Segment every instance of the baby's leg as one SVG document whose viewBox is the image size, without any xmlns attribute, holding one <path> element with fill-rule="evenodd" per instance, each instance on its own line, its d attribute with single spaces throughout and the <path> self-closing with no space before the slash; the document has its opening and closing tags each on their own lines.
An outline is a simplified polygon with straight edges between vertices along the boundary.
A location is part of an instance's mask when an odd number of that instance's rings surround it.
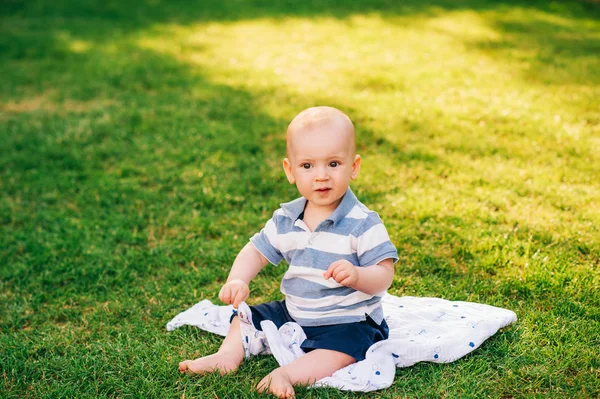
<svg viewBox="0 0 600 399">
<path fill-rule="evenodd" d="M 280 398 L 289 398 L 294 396 L 293 385 L 309 385 L 325 377 L 330 376 L 336 371 L 357 361 L 356 359 L 344 353 L 336 351 L 324 349 L 316 349 L 300 357 L 288 365 L 280 367 L 273 371 L 260 382 L 257 387 L 258 391 L 263 392 L 268 389 L 274 395 Z"/>
<path fill-rule="evenodd" d="M 235 316 L 232 320 L 228 333 L 216 354 L 198 358 L 194 360 L 185 360 L 179 363 L 179 369 L 182 373 L 187 371 L 201 375 L 215 371 L 219 371 L 223 375 L 235 371 L 242 362 L 244 357 L 244 350 L 241 337 L 239 317 Z"/>
</svg>

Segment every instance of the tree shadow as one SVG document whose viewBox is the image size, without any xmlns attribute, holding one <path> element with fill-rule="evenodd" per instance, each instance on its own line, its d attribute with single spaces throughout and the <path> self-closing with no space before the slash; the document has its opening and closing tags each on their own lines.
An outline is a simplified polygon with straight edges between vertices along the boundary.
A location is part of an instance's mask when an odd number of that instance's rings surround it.
<svg viewBox="0 0 600 399">
<path fill-rule="evenodd" d="M 99 25 L 95 28 L 88 26 L 89 33 L 114 30 L 121 31 L 140 30 L 150 25 L 165 23 L 182 25 L 211 22 L 233 22 L 244 20 L 267 18 L 279 19 L 292 17 L 305 18 L 329 17 L 343 19 L 356 14 L 379 13 L 390 16 L 412 16 L 420 14 L 430 15 L 445 11 L 472 10 L 483 11 L 509 5 L 527 5 L 533 7 L 550 8 L 544 1 L 531 2 L 512 0 L 500 4 L 483 0 L 436 0 L 424 2 L 410 0 L 399 3 L 382 0 L 365 0 L 343 3 L 333 0 L 314 2 L 305 2 L 292 0 L 272 2 L 264 0 L 223 2 L 216 0 L 189 1 L 181 0 L 170 1 L 162 0 L 155 0 L 133 3 L 123 3 L 116 1 L 108 1 L 98 2 L 89 0 L 80 2 L 72 1 L 55 2 L 43 1 L 10 0 L 4 3 L 2 15 L 23 16 L 29 18 L 45 17 L 58 23 L 66 23 L 84 28 L 86 24 L 82 22 L 93 20 Z"/>
<path fill-rule="evenodd" d="M 184 26 L 217 22 L 227 23 L 245 20 L 268 19 L 285 22 L 285 18 L 329 18 L 345 20 L 358 15 L 377 15 L 393 23 L 408 24 L 416 18 L 433 17 L 449 13 L 472 11 L 480 14 L 491 22 L 508 39 L 492 44 L 481 43 L 483 47 L 507 48 L 534 42 L 540 50 L 539 64 L 543 65 L 550 61 L 545 54 L 557 54 L 563 57 L 580 57 L 598 50 L 598 40 L 591 27 L 587 37 L 563 38 L 569 28 L 596 19 L 600 14 L 600 7 L 594 4 L 573 1 L 562 4 L 540 1 L 511 0 L 500 2 L 481 0 L 446 0 L 393 2 L 382 0 L 366 0 L 341 3 L 333 0 L 319 2 L 283 1 L 239 1 L 225 2 L 213 0 L 193 1 L 182 1 L 149 0 L 144 2 L 124 3 L 116 1 L 64 1 L 60 2 L 13 0 L 4 3 L 1 14 L 4 19 L 3 37 L 0 41 L 0 53 L 7 58 L 28 58 L 52 55 L 60 57 L 62 53 L 60 43 L 54 47 L 52 43 L 65 34 L 81 39 L 102 43 L 127 34 L 149 29 L 156 25 L 164 24 Z M 48 33 L 30 40 L 32 33 L 41 31 Z M 519 12 L 524 10 L 535 11 L 535 18 Z M 248 38 L 255 41 L 261 38 Z"/>
<path fill-rule="evenodd" d="M 345 3 L 330 1 L 314 5 L 303 2 L 156 2 L 136 3 L 106 2 L 9 2 L 3 11 L 5 17 L 0 42 L 1 59 L 11 61 L 0 68 L 6 80 L 1 89 L 12 102 L 4 108 L 7 137 L 0 146 L 4 154 L 0 160 L 4 181 L 1 186 L 7 199 L 2 206 L 2 220 L 15 234 L 2 237 L 3 258 L 22 267 L 2 271 L 3 278 L 40 287 L 43 298 L 60 293 L 47 291 L 52 287 L 74 287 L 77 292 L 96 290 L 101 297 L 107 295 L 107 287 L 118 287 L 149 275 L 157 276 L 165 268 L 152 269 L 152 264 L 187 265 L 193 249 L 199 247 L 212 262 L 228 265 L 240 240 L 232 237 L 255 229 L 281 199 L 294 196 L 294 188 L 285 184 L 281 172 L 263 160 L 283 153 L 283 142 L 275 139 L 288 123 L 261 110 L 258 99 L 269 95 L 268 89 L 252 92 L 212 82 L 203 72 L 166 55 L 125 43 L 113 52 L 96 49 L 87 42 L 108 44 L 127 35 L 150 31 L 158 24 L 186 25 L 251 19 L 320 18 L 347 19 L 355 15 L 376 14 L 388 22 L 408 24 L 417 16 L 431 17 L 449 12 L 472 11 L 491 14 L 491 22 L 508 37 L 493 45 L 492 51 L 502 51 L 532 40 L 539 49 L 538 66 L 542 69 L 564 51 L 565 59 L 582 57 L 598 48 L 598 42 L 571 38 L 560 39 L 560 23 L 547 22 L 547 16 L 567 18 L 570 26 L 600 13 L 595 6 L 579 5 L 566 15 L 545 2 L 510 1 L 506 2 L 440 0 L 428 2 L 369 1 Z M 414 259 L 427 270 L 456 281 L 465 275 L 464 264 L 474 260 L 467 250 L 469 241 L 443 228 L 449 222 L 441 219 L 437 230 L 442 236 L 423 237 L 430 242 L 452 241 L 456 246 L 437 255 L 420 252 Z M 368 116 L 354 110 L 366 142 L 374 143 L 371 151 L 383 153 L 392 168 L 413 164 L 441 173 L 446 166 L 444 157 L 418 150 L 407 151 L 368 126 Z M 512 8 L 534 8 L 545 16 L 532 24 L 500 16 Z M 385 188 L 364 185 L 365 203 L 377 203 L 381 195 L 401 189 L 400 185 Z M 367 80 L 365 87 L 378 92 L 397 90 L 394 83 Z M 227 215 L 232 230 L 226 232 L 210 221 L 217 215 Z M 27 283 L 28 272 L 42 275 L 46 264 L 52 264 L 55 273 Z M 167 273 L 173 283 L 184 284 L 188 269 Z M 434 121 L 423 118 L 413 129 L 434 126 Z M 264 198 L 264 203 L 248 203 L 247 198 Z M 216 272 L 222 279 L 228 271 L 224 267 Z M 200 278 L 208 283 L 211 275 L 209 271 Z M 448 260 L 455 256 L 463 263 L 459 265 Z M 207 236 L 213 247 L 201 242 Z M 485 42 L 474 46 L 486 50 Z M 64 250 L 72 260 L 64 261 Z M 345 109 L 350 104 L 333 104 Z M 363 76 L 357 72 L 357 86 Z M 304 102 L 320 102 L 317 97 Z M 583 75 L 572 75 L 577 82 Z"/>
<path fill-rule="evenodd" d="M 501 3 L 474 1 L 395 2 L 373 1 L 343 3 L 330 1 L 315 5 L 302 2 L 159 2 L 4 2 L 0 52 L 3 96 L 0 171 L 0 257 L 3 294 L 9 305 L 1 309 L 2 331 L 14 334 L 15 348 L 33 325 L 38 334 L 28 340 L 63 350 L 68 344 L 47 335 L 48 330 L 78 326 L 82 331 L 81 343 L 70 343 L 76 356 L 87 350 L 84 342 L 90 333 L 104 353 L 104 344 L 132 324 L 161 326 L 166 315 L 202 297 L 214 298 L 237 251 L 282 201 L 297 196 L 294 187 L 286 184 L 278 163 L 285 145 L 281 137 L 288 118 L 274 116 L 261 107 L 263 99 L 272 95 L 271 88 L 246 90 L 215 82 L 200 68 L 193 68 L 167 54 L 145 49 L 121 39 L 150 31 L 158 24 L 184 25 L 266 18 L 348 18 L 373 12 L 391 23 L 409 23 L 411 17 L 469 10 L 494 12 L 511 7 L 535 7 L 545 13 L 558 14 L 543 2 L 514 1 Z M 585 271 L 564 269 L 564 264 L 598 264 L 598 242 L 582 244 L 576 237 L 554 240 L 549 232 L 524 228 L 506 240 L 494 226 L 482 232 L 494 238 L 469 235 L 481 231 L 481 220 L 458 212 L 452 217 L 434 213 L 412 215 L 389 208 L 387 194 L 399 195 L 406 181 L 420 176 L 406 176 L 400 167 L 423 168 L 443 180 L 448 158 L 433 152 L 402 147 L 369 123 L 369 116 L 349 102 L 285 93 L 281 100 L 297 99 L 287 110 L 324 102 L 349 110 L 357 121 L 369 155 L 381 155 L 386 165 L 371 174 L 376 177 L 388 167 L 396 172 L 387 187 L 367 181 L 360 186 L 360 198 L 369 205 L 385 204 L 386 222 L 394 240 L 399 245 L 403 267 L 392 289 L 393 294 L 406 292 L 480 301 L 502 306 L 553 298 L 569 291 L 571 301 L 556 311 L 565 316 L 597 319 L 598 315 L 579 304 L 599 305 L 589 289 L 595 283 Z M 537 26 L 550 37 L 547 44 L 543 33 L 528 31 L 522 23 L 497 18 L 499 30 L 511 33 L 497 44 L 475 43 L 472 48 L 501 54 L 528 38 L 550 58 L 539 57 L 539 69 L 549 68 L 557 52 L 574 59 L 597 47 L 597 41 L 590 44 L 577 39 L 553 42 L 554 24 Z M 506 273 L 509 259 L 560 246 L 562 258 L 548 266 L 536 257 L 539 273 L 523 278 Z M 355 90 L 397 91 L 396 83 L 370 78 L 358 70 Z M 31 365 L 18 384 L 47 388 L 42 369 Z M 409 131 L 436 130 L 433 117 L 406 122 Z M 580 83 L 583 75 L 563 70 L 565 79 Z M 35 365 L 26 349 L 16 363 Z M 582 10 L 567 17 L 576 22 L 590 17 Z M 102 378 L 104 370 L 93 376 L 82 374 L 76 378 Z M 121 371 L 122 357 L 112 364 Z M 138 374 L 124 374 L 134 380 Z"/>
<path fill-rule="evenodd" d="M 190 284 L 184 276 L 200 267 L 197 277 L 202 284 L 209 284 L 216 275 L 224 278 L 226 270 L 190 265 L 190 254 L 199 251 L 211 262 L 228 265 L 234 255 L 233 234 L 247 231 L 246 213 L 255 222 L 275 203 L 248 203 L 244 197 L 259 198 L 276 191 L 277 181 L 264 160 L 270 136 L 282 130 L 285 122 L 273 118 L 256 107 L 254 94 L 208 81 L 204 76 L 169 56 L 138 48 L 125 48 L 110 54 L 92 49 L 81 54 L 61 46 L 55 49 L 65 56 L 61 59 L 52 52 L 50 60 L 28 60 L 28 72 L 9 67 L 16 92 L 20 83 L 28 85 L 28 93 L 36 93 L 22 100 L 17 92 L 2 112 L 4 127 L 0 161 L 2 196 L 0 204 L 0 221 L 10 234 L 2 234 L 0 240 L 2 263 L 14 266 L 0 270 L 3 281 L 14 287 L 16 293 L 36 293 L 28 299 L 35 310 L 68 294 L 83 301 L 102 301 L 150 276 L 174 286 Z M 244 220 L 233 224 L 226 234 L 212 223 L 212 216 L 230 214 Z M 27 317 L 15 314 L 17 327 L 26 322 Z M 43 320 L 41 311 L 32 318 Z"/>
<path fill-rule="evenodd" d="M 596 86 L 600 81 L 596 71 L 599 66 L 597 56 L 600 52 L 600 39 L 597 26 L 594 22 L 600 15 L 600 7 L 588 7 L 581 5 L 575 8 L 586 12 L 575 16 L 566 5 L 548 4 L 547 8 L 534 8 L 533 12 L 526 5 L 499 15 L 490 20 L 491 25 L 501 33 L 499 40 L 475 42 L 475 46 L 481 50 L 493 54 L 500 58 L 529 62 L 531 66 L 522 72 L 524 80 L 550 86 L 571 84 Z"/>
</svg>

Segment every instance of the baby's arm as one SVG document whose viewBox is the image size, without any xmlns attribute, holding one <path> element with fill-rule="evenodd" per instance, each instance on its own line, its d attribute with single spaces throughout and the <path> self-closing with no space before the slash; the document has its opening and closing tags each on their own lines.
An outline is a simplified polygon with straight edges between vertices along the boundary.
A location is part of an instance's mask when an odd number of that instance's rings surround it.
<svg viewBox="0 0 600 399">
<path fill-rule="evenodd" d="M 394 274 L 394 266 L 392 258 L 387 258 L 375 265 L 363 267 L 358 267 L 346 260 L 339 260 L 332 263 L 324 274 L 324 279 L 334 278 L 335 281 L 343 285 L 371 295 L 374 295 L 386 290 L 391 286 Z"/>
<path fill-rule="evenodd" d="M 267 265 L 268 261 L 254 246 L 252 243 L 248 243 L 240 252 L 237 256 L 233 264 L 226 283 L 223 286 L 219 294 L 219 299 L 226 304 L 232 304 L 236 310 L 240 303 L 248 298 L 249 294 L 249 289 L 248 285 L 253 278 L 258 274 L 263 267 Z"/>
</svg>

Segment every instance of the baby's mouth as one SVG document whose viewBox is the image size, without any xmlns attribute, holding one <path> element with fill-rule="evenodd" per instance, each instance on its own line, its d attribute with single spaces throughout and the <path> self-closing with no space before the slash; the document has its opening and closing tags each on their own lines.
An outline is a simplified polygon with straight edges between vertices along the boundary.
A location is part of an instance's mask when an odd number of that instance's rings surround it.
<svg viewBox="0 0 600 399">
<path fill-rule="evenodd" d="M 320 189 L 316 189 L 316 191 L 321 192 L 326 192 L 332 189 L 330 188 L 318 188 Z"/>
</svg>

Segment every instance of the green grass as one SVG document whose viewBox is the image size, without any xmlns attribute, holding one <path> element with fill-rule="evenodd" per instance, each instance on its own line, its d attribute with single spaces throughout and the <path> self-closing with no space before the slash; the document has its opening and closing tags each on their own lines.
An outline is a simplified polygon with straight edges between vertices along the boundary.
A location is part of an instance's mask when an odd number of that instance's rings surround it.
<svg viewBox="0 0 600 399">
<path fill-rule="evenodd" d="M 392 388 L 371 394 L 299 389 L 299 396 L 310 398 L 473 398 L 598 397 L 600 393 L 600 156 L 600 5 L 588 2 L 507 0 L 357 1 L 348 2 L 254 1 L 11 1 L 2 2 L 0 32 L 0 396 L 4 398 L 114 397 L 197 398 L 259 397 L 252 387 L 277 364 L 271 357 L 249 359 L 234 376 L 196 378 L 179 375 L 176 365 L 181 359 L 211 353 L 219 347 L 220 338 L 188 327 L 167 334 L 164 326 L 174 315 L 203 298 L 215 300 L 236 253 L 281 202 L 296 198 L 295 188 L 287 184 L 280 166 L 284 151 L 283 131 L 291 118 L 305 107 L 323 103 L 341 108 L 355 121 L 364 168 L 353 189 L 364 203 L 380 213 L 401 256 L 391 294 L 441 297 L 486 303 L 515 310 L 520 319 L 461 360 L 445 365 L 423 363 L 398 371 Z M 253 282 L 251 304 L 280 297 L 277 286 L 285 268 L 269 267 Z"/>
</svg>

